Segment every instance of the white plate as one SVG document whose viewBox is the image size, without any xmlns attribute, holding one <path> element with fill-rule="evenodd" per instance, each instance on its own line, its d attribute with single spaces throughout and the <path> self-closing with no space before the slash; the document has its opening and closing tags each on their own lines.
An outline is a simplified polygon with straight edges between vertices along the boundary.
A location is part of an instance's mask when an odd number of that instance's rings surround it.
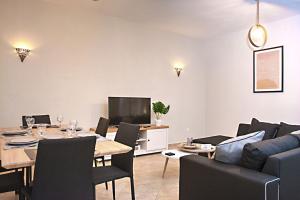
<svg viewBox="0 0 300 200">
<path fill-rule="evenodd" d="M 44 134 L 42 137 L 45 139 L 61 139 L 64 137 L 62 135 L 56 134 Z"/>
<path fill-rule="evenodd" d="M 0 134 L 4 135 L 8 135 L 6 136 L 15 135 L 22 135 L 27 134 L 27 131 L 21 130 L 12 130 L 10 131 L 5 131 Z"/>
<path fill-rule="evenodd" d="M 99 135 L 94 133 L 86 132 L 81 132 L 77 133 L 78 138 L 79 137 L 82 137 L 95 136 L 98 138 Z"/>
<path fill-rule="evenodd" d="M 39 141 L 35 138 L 31 137 L 24 137 L 22 138 L 16 138 L 9 141 L 8 144 L 17 145 L 23 145 L 30 144 L 38 142 Z"/>
</svg>

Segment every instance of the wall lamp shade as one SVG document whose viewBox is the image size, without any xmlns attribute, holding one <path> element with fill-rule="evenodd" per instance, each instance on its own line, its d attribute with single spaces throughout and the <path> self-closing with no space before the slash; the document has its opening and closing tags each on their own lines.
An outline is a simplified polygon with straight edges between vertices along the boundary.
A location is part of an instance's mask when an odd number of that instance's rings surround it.
<svg viewBox="0 0 300 200">
<path fill-rule="evenodd" d="M 183 69 L 182 67 L 174 67 L 174 68 L 176 72 L 178 77 L 180 76 L 181 72 Z"/>
<path fill-rule="evenodd" d="M 16 51 L 20 58 L 21 62 L 23 62 L 28 55 L 29 55 L 30 51 L 29 49 L 21 48 L 16 48 Z"/>
<path fill-rule="evenodd" d="M 257 2 L 256 22 L 256 24 L 251 27 L 248 33 L 248 39 L 250 43 L 253 47 L 258 48 L 265 46 L 266 43 L 268 38 L 268 34 L 266 28 L 262 25 L 261 25 L 259 21 L 260 17 L 260 4 L 259 0 L 256 0 Z"/>
</svg>

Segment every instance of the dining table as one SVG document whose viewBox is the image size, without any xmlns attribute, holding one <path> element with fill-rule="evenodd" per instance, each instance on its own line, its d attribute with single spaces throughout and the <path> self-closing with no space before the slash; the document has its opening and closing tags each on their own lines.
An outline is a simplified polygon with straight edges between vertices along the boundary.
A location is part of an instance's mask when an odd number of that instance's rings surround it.
<svg viewBox="0 0 300 200">
<path fill-rule="evenodd" d="M 21 132 L 24 129 L 17 127 L 19 128 L 0 128 L 0 155 L 1 167 L 9 170 L 12 169 L 26 169 L 26 178 L 28 183 L 31 176 L 31 169 L 33 165 L 34 167 L 38 146 L 38 142 L 36 145 L 20 146 L 8 146 L 9 142 L 17 138 L 35 138 L 37 141 L 47 139 L 65 139 L 77 137 L 96 136 L 97 138 L 94 154 L 95 158 L 102 156 L 114 155 L 119 154 L 126 153 L 132 150 L 132 148 L 123 144 L 119 143 L 115 141 L 104 138 L 101 136 L 94 133 L 96 132 L 82 130 L 74 132 L 66 131 L 60 128 L 47 128 L 42 134 L 38 133 L 38 129 L 33 129 L 22 135 L 11 135 L 7 136 L 5 133 Z"/>
</svg>

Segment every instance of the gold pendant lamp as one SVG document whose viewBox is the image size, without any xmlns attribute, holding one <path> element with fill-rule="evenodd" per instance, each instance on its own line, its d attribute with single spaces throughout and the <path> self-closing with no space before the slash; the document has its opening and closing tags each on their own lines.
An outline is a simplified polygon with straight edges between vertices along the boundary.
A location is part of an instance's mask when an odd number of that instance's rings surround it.
<svg viewBox="0 0 300 200">
<path fill-rule="evenodd" d="M 255 0 L 257 1 L 257 8 L 256 23 L 255 25 L 251 27 L 248 33 L 248 39 L 250 43 L 253 47 L 258 48 L 265 46 L 266 42 L 267 42 L 268 36 L 267 31 L 265 27 L 259 23 L 260 13 L 259 14 L 260 8 L 260 4 L 259 0 Z"/>
</svg>

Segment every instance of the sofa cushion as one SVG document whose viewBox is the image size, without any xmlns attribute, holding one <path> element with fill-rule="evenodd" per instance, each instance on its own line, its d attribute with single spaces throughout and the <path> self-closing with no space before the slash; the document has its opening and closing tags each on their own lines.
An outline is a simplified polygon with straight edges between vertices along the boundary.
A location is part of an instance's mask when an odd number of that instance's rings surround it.
<svg viewBox="0 0 300 200">
<path fill-rule="evenodd" d="M 193 143 L 206 144 L 213 144 L 211 145 L 215 146 L 222 142 L 231 138 L 231 137 L 220 135 L 216 135 L 218 136 L 214 136 L 203 138 L 195 139 L 194 138 Z"/>
<path fill-rule="evenodd" d="M 248 131 L 249 132 L 265 131 L 265 134 L 263 140 L 270 139 L 274 138 L 280 125 L 278 124 L 274 124 L 265 122 L 261 122 L 258 120 L 254 118 L 253 117 L 251 124 L 251 125 Z"/>
<path fill-rule="evenodd" d="M 259 132 L 252 133 L 245 135 L 236 137 L 225 141 L 216 146 L 216 149 L 215 160 L 225 163 L 232 164 L 239 164 L 242 154 L 243 149 L 245 144 L 250 143 L 257 142 L 262 140 L 264 136 L 264 131 L 257 131 Z"/>
<path fill-rule="evenodd" d="M 249 129 L 251 125 L 250 124 L 246 124 L 240 123 L 238 127 L 237 136 L 240 136 L 245 135 L 249 133 Z"/>
<path fill-rule="evenodd" d="M 296 131 L 300 130 L 300 125 L 293 125 L 287 124 L 283 122 L 281 122 L 276 137 L 280 137 L 293 132 Z"/>
<path fill-rule="evenodd" d="M 283 136 L 278 138 L 267 140 L 262 141 L 245 145 L 242 154 L 242 156 L 240 165 L 246 168 L 261 171 L 265 163 L 269 156 L 273 155 L 293 149 L 299 147 L 299 142 L 298 138 L 294 135 L 288 134 L 290 135 Z"/>
</svg>

